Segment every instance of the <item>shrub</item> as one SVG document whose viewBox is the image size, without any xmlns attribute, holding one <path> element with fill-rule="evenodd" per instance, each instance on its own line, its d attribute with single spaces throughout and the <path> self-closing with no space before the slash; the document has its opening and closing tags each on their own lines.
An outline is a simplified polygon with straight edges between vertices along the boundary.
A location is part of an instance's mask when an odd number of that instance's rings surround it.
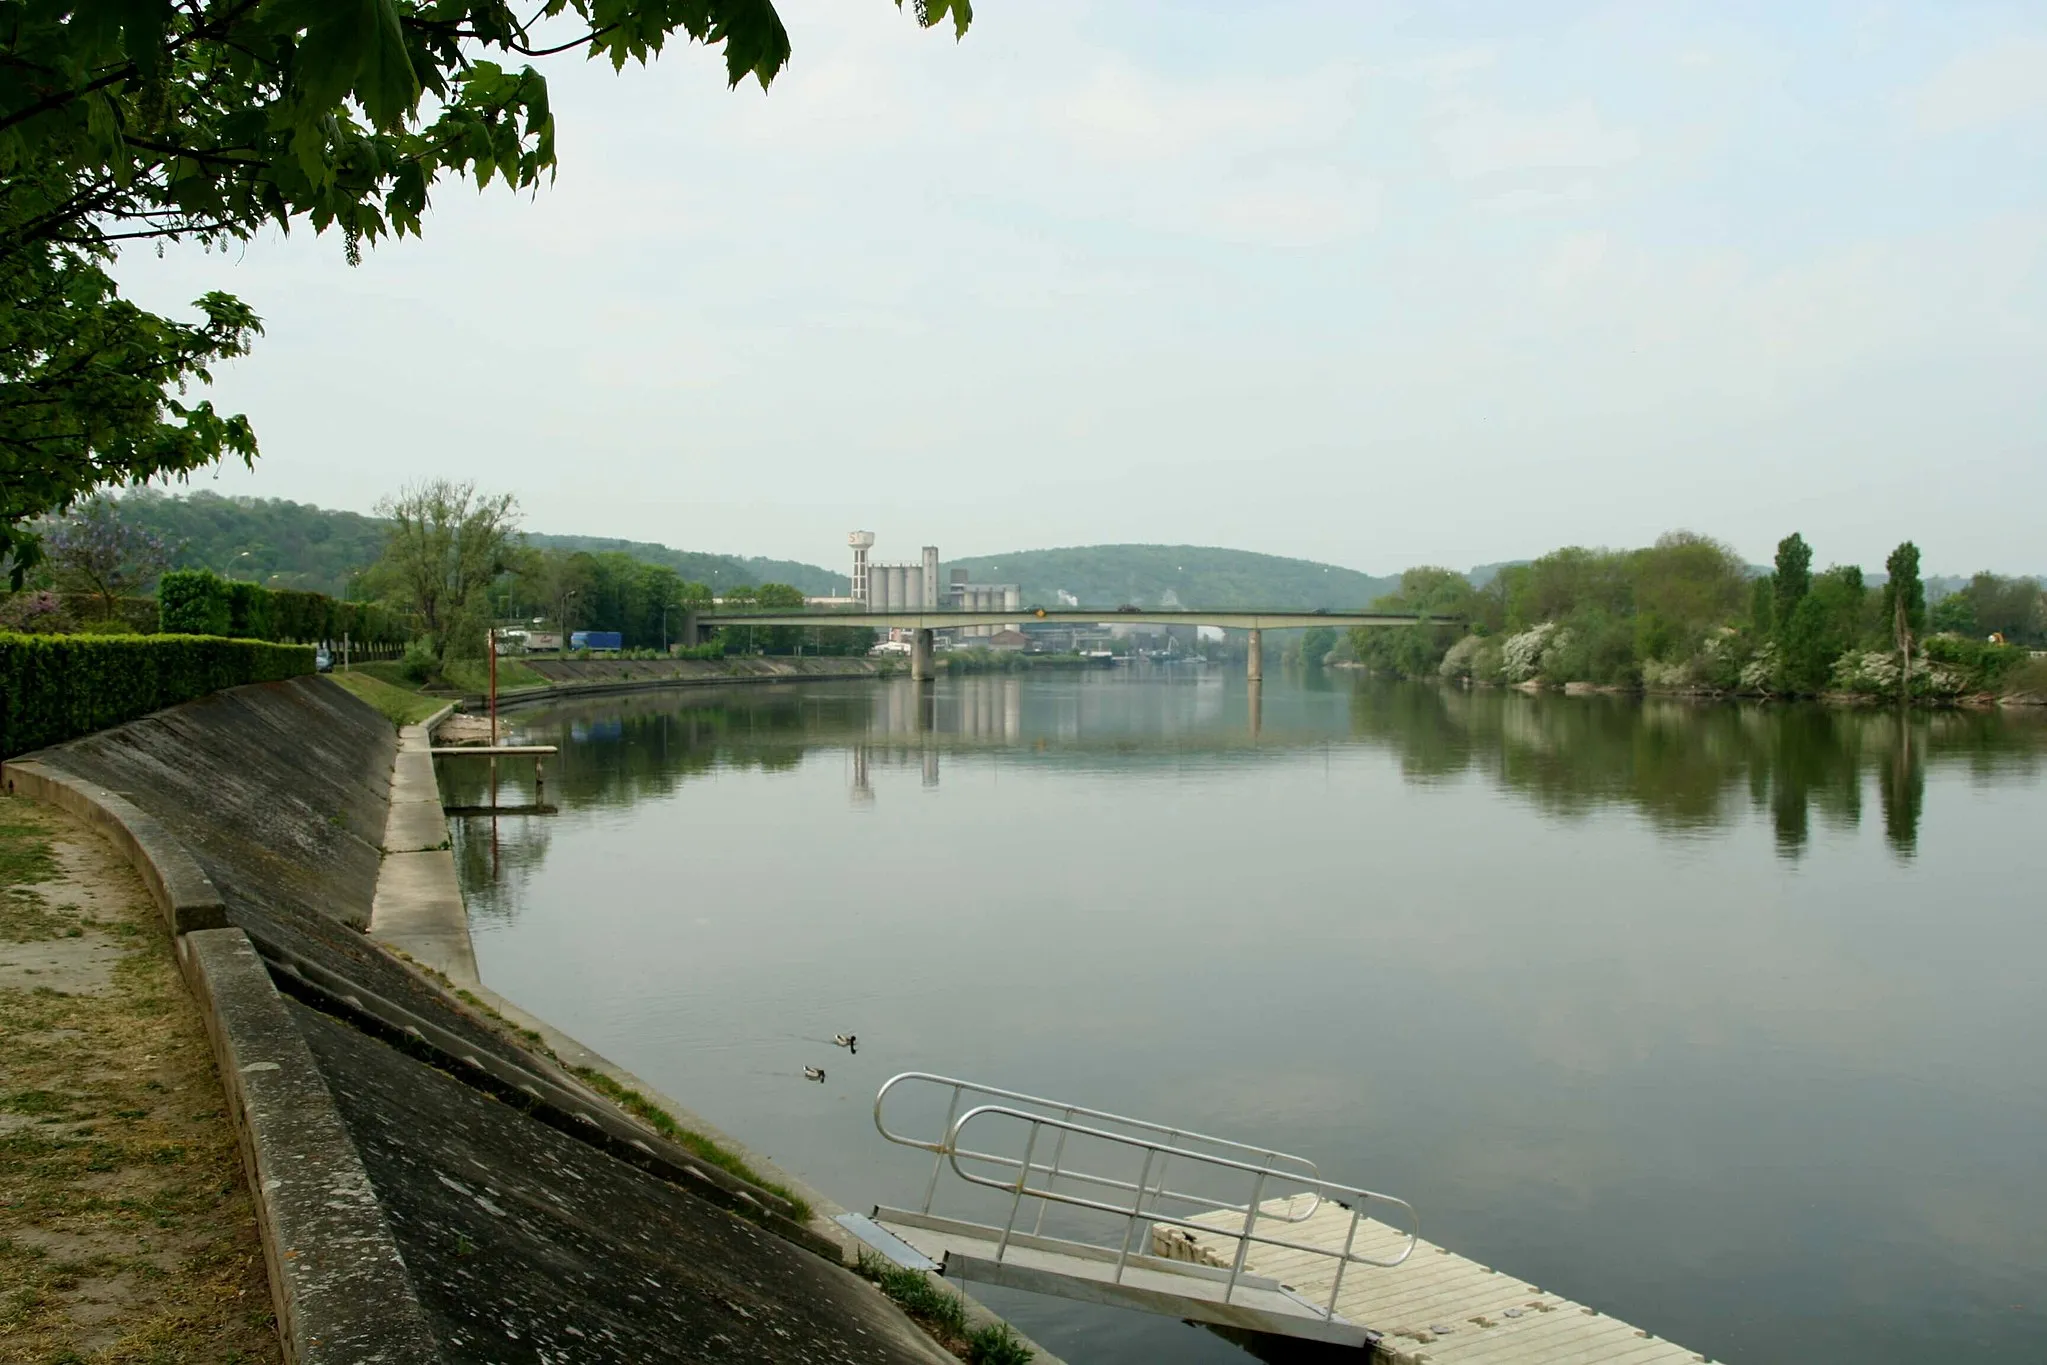
<svg viewBox="0 0 2047 1365">
<path fill-rule="evenodd" d="M 230 611 L 229 634 L 238 639 L 275 639 L 269 592 L 258 584 L 237 581 L 227 584 Z"/>
<path fill-rule="evenodd" d="M 0 635 L 0 757 L 8 757 L 97 731 L 227 687 L 285 679 L 313 672 L 311 648 L 212 637 L 112 635 L 76 636 Z"/>
<path fill-rule="evenodd" d="M 74 629 L 75 621 L 67 606 L 56 593 L 45 590 L 12 594 L 0 607 L 0 630 L 29 634 L 52 634 L 67 633 Z"/>
<path fill-rule="evenodd" d="M 437 671 L 439 663 L 429 642 L 423 639 L 415 639 L 408 644 L 399 665 L 401 674 L 406 680 L 416 684 L 424 684 Z"/>
<path fill-rule="evenodd" d="M 1500 669 L 1503 680 L 1512 683 L 1524 682 L 1534 678 L 1541 669 L 1543 655 L 1556 628 L 1555 622 L 1543 622 L 1524 632 L 1511 636 L 1503 642 Z"/>
<path fill-rule="evenodd" d="M 2006 644 L 1997 644 L 1955 635 L 1936 635 L 1925 639 L 1922 644 L 1923 657 L 1931 663 L 1955 669 L 1964 674 L 1972 687 L 1982 690 L 1995 690 L 2027 662 L 2030 653 L 2022 647 Z"/>
<path fill-rule="evenodd" d="M 158 584 L 159 627 L 164 633 L 211 636 L 226 636 L 231 623 L 231 608 L 227 583 L 211 571 L 180 570 L 165 573 Z"/>
<path fill-rule="evenodd" d="M 970 1333 L 967 1338 L 968 1359 L 971 1365 L 1028 1365 L 1035 1356 L 1007 1323 L 996 1321 Z"/>
</svg>

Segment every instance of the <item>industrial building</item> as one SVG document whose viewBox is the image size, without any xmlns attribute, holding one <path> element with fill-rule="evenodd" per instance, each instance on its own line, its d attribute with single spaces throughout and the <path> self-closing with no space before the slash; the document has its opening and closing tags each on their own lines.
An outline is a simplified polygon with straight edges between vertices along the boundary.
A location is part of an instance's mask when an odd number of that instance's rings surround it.
<svg viewBox="0 0 2047 1365">
<path fill-rule="evenodd" d="M 851 596 L 855 600 L 876 611 L 901 610 L 936 610 L 940 607 L 939 586 L 939 552 L 936 546 L 923 546 L 920 563 L 887 565 L 870 563 L 869 554 L 876 540 L 875 533 L 855 530 L 847 537 L 853 560 Z"/>
<path fill-rule="evenodd" d="M 875 611 L 943 610 L 1010 611 L 1022 612 L 1021 587 L 1013 584 L 978 584 L 970 582 L 967 569 L 952 570 L 949 583 L 941 585 L 938 547 L 922 546 L 921 562 L 889 565 L 869 561 L 876 537 L 872 531 L 853 531 L 847 537 L 852 556 L 851 599 Z M 963 636 L 991 637 L 1005 626 L 962 627 L 957 633 Z"/>
</svg>

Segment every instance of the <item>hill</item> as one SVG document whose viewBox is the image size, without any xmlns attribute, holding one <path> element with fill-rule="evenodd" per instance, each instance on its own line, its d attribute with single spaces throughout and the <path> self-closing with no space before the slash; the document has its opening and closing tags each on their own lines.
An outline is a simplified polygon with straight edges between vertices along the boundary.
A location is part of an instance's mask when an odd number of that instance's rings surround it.
<svg viewBox="0 0 2047 1365">
<path fill-rule="evenodd" d="M 1078 598 L 1082 606 L 1138 605 L 1143 606 L 1314 608 L 1359 608 L 1399 586 L 1397 576 L 1381 577 L 1318 562 L 1212 547 L 1141 545 L 1106 545 L 1027 551 L 954 560 L 944 565 L 948 582 L 952 568 L 968 569 L 974 581 L 1019 584 L 1026 605 L 1057 606 L 1061 590 Z"/>
<path fill-rule="evenodd" d="M 203 490 L 177 497 L 153 488 L 127 492 L 120 500 L 123 518 L 151 530 L 175 548 L 174 568 L 207 569 L 280 587 L 303 588 L 345 597 L 351 576 L 377 560 L 384 546 L 388 525 L 381 518 L 278 499 L 224 496 Z M 816 596 L 846 592 L 847 578 L 815 566 L 772 559 L 683 551 L 657 544 L 606 538 L 529 533 L 525 539 L 534 546 L 619 553 L 675 568 L 686 579 L 721 587 L 783 581 Z"/>
<path fill-rule="evenodd" d="M 527 533 L 526 542 L 536 547 L 600 553 L 625 553 L 640 560 L 673 568 L 686 580 L 704 583 L 721 592 L 727 586 L 779 583 L 792 585 L 810 596 L 844 595 L 850 587 L 848 576 L 813 565 L 761 557 L 721 555 L 678 550 L 656 543 L 586 536 Z"/>
<path fill-rule="evenodd" d="M 121 518 L 156 533 L 173 548 L 175 568 L 205 569 L 278 587 L 301 588 L 345 597 L 350 577 L 379 558 L 385 542 L 387 524 L 377 518 L 278 499 L 228 497 L 202 490 L 178 497 L 147 488 L 130 491 L 120 498 Z"/>
</svg>

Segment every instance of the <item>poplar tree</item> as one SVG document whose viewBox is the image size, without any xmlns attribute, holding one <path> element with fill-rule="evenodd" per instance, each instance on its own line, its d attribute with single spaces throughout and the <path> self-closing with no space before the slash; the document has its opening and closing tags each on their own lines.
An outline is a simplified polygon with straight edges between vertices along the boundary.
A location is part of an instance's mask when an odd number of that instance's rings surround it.
<svg viewBox="0 0 2047 1365">
<path fill-rule="evenodd" d="M 1884 590 L 1885 616 L 1889 622 L 1900 663 L 1900 697 L 1910 696 L 1910 667 L 1915 637 L 1925 624 L 1925 593 L 1919 570 L 1920 552 L 1913 542 L 1907 541 L 1898 546 L 1886 560 L 1887 581 Z"/>
<path fill-rule="evenodd" d="M 1774 619 L 1780 631 L 1790 622 L 1799 602 L 1807 595 L 1811 585 L 1811 550 L 1800 534 L 1795 532 L 1779 542 L 1776 552 L 1774 582 L 1775 604 Z"/>
</svg>

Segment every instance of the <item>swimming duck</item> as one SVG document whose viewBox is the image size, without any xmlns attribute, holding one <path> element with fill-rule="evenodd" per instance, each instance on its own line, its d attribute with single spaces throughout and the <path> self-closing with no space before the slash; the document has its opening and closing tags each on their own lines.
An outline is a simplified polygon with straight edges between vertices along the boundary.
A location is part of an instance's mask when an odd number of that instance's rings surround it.
<svg viewBox="0 0 2047 1365">
<path fill-rule="evenodd" d="M 821 1068 L 805 1065 L 804 1070 L 805 1079 L 822 1083 L 826 1078 L 826 1074 Z"/>
<path fill-rule="evenodd" d="M 852 1034 L 835 1034 L 832 1040 L 835 1045 L 847 1048 L 851 1052 L 857 1054 L 857 1036 Z"/>
</svg>

